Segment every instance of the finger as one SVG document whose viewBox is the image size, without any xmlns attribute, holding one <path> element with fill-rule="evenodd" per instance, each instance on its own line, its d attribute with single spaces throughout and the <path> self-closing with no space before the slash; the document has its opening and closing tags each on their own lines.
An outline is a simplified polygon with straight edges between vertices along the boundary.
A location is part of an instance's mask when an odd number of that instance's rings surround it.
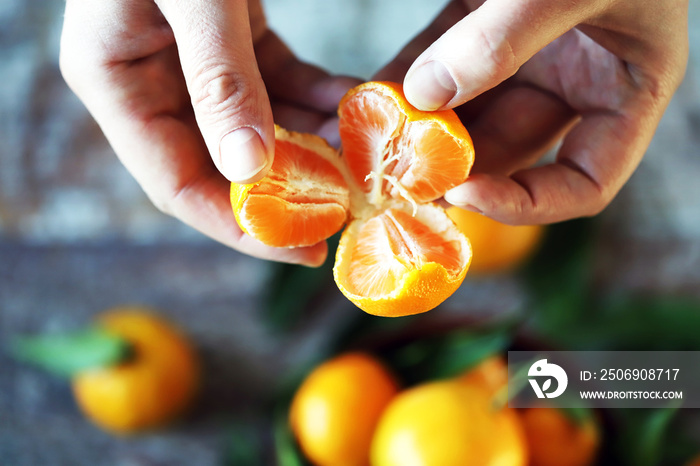
<svg viewBox="0 0 700 466">
<path fill-rule="evenodd" d="M 445 198 L 448 202 L 466 209 L 480 212 L 501 222 L 512 224 L 531 224 L 550 223 L 578 217 L 595 215 L 605 207 L 629 178 L 641 159 L 660 116 L 651 114 L 648 110 L 637 108 L 625 114 L 599 113 L 585 116 L 567 135 L 554 163 L 517 172 L 510 176 L 482 174 L 473 175 L 465 183 L 447 192 Z"/>
<path fill-rule="evenodd" d="M 372 80 L 402 82 L 407 72 L 416 58 L 422 53 L 446 31 L 452 27 L 458 20 L 467 15 L 468 11 L 463 2 L 458 0 L 450 2 L 430 24 L 414 38 L 386 65 L 373 76 Z"/>
<path fill-rule="evenodd" d="M 257 181 L 265 175 L 272 162 L 274 147 L 274 125 L 268 97 L 255 58 L 251 28 L 246 0 L 162 0 L 157 2 L 163 14 L 173 30 L 185 79 L 198 125 L 212 159 L 219 170 L 231 181 L 245 183 Z"/>
<path fill-rule="evenodd" d="M 455 107 L 492 88 L 514 74 L 521 65 L 546 45 L 590 15 L 596 2 L 562 2 L 558 0 L 528 0 L 516 2 L 509 0 L 487 0 L 478 8 L 458 22 L 430 46 L 411 66 L 404 81 L 404 89 L 408 100 L 416 107 L 427 110 Z"/>
<path fill-rule="evenodd" d="M 216 240 L 242 252 L 261 258 L 308 265 L 321 265 L 327 253 L 327 246 L 323 244 L 290 250 L 265 246 L 244 234 L 235 222 L 229 200 L 229 184 L 215 168 L 195 122 L 187 91 L 184 86 L 172 35 L 159 12 L 151 3 L 128 0 L 109 2 L 91 2 L 69 0 L 66 9 L 61 45 L 61 69 L 72 87 L 84 102 L 100 126 L 119 158 L 159 209 L 178 218 Z"/>
<path fill-rule="evenodd" d="M 333 76 L 322 69 L 299 60 L 280 38 L 270 30 L 256 42 L 255 49 L 261 74 L 269 93 L 271 100 L 278 100 L 299 107 L 305 107 L 309 109 L 334 115 L 337 111 L 338 103 L 348 90 L 362 83 L 361 79 L 345 76 Z"/>
<path fill-rule="evenodd" d="M 275 123 L 288 130 L 292 131 L 308 133 L 315 133 L 329 117 L 328 114 L 295 106 L 284 102 L 277 102 L 272 100 L 272 109 Z"/>
<path fill-rule="evenodd" d="M 266 246 L 243 233 L 234 218 L 229 197 L 230 184 L 214 167 L 193 121 L 188 122 L 163 114 L 145 122 L 136 121 L 123 114 L 118 116 L 112 116 L 102 127 L 110 142 L 128 169 L 140 183 L 155 205 L 162 211 L 177 218 L 210 237 L 243 253 L 264 259 L 318 266 L 324 261 L 328 247 L 323 243 L 307 248 L 286 249 Z"/>
<path fill-rule="evenodd" d="M 474 143 L 476 157 L 472 173 L 483 173 L 509 175 L 515 171 L 531 166 L 560 139 L 576 120 L 577 114 L 565 103 L 557 97 L 529 86 L 520 85 L 510 88 L 493 100 L 490 106 L 483 110 L 480 116 L 468 127 Z"/>
<path fill-rule="evenodd" d="M 457 0 L 448 4 L 446 8 L 435 18 L 433 22 L 414 38 L 386 65 L 372 77 L 373 80 L 403 82 L 407 72 L 416 58 L 422 53 L 446 31 L 456 24 L 458 20 L 467 15 L 469 11 L 461 0 Z M 471 122 L 477 118 L 482 111 L 490 105 L 493 100 L 504 91 L 506 86 L 499 86 L 478 96 L 455 109 L 460 118 L 469 130 Z"/>
</svg>

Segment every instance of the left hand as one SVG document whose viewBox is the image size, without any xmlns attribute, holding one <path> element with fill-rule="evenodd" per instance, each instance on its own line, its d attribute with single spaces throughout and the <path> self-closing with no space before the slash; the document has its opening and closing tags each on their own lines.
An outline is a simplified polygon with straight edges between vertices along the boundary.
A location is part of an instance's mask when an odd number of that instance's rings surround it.
<svg viewBox="0 0 700 466">
<path fill-rule="evenodd" d="M 405 94 L 412 104 L 424 110 L 456 108 L 474 139 L 477 160 L 469 180 L 444 195 L 448 202 L 510 224 L 549 223 L 598 213 L 611 201 L 636 168 L 644 154 L 665 109 L 683 77 L 688 55 L 687 0 L 593 0 L 573 2 L 554 0 L 455 0 L 374 79 L 404 81 Z M 563 137 L 555 163 L 531 168 L 532 164 Z"/>
</svg>

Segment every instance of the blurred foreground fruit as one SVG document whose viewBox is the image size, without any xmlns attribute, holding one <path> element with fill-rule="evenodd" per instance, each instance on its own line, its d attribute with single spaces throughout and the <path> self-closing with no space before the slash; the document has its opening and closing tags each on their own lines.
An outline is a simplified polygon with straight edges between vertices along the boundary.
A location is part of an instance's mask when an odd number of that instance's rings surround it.
<svg viewBox="0 0 700 466">
<path fill-rule="evenodd" d="M 231 184 L 231 201 L 236 219 L 243 230 L 263 243 L 278 247 L 308 246 L 326 239 L 348 223 L 337 250 L 334 277 L 341 292 L 356 305 L 368 313 L 383 316 L 400 316 L 421 313 L 436 307 L 456 290 L 464 279 L 471 257 L 469 242 L 448 217 L 443 209 L 432 202 L 466 179 L 473 163 L 473 146 L 469 134 L 453 111 L 423 112 L 412 107 L 405 98 L 400 84 L 369 82 L 352 89 L 342 100 L 339 107 L 339 129 L 342 142 L 342 158 L 323 140 L 313 135 L 288 132 L 280 128 L 276 130 L 275 159 L 268 175 L 260 182 L 248 185 Z"/>
<path fill-rule="evenodd" d="M 128 433 L 160 426 L 172 420 L 186 408 L 196 392 L 199 376 L 198 362 L 190 343 L 177 331 L 162 319 L 140 308 L 117 308 L 100 315 L 98 323 L 108 331 L 125 339 L 131 346 L 131 354 L 128 359 L 112 367 L 90 369 L 75 374 L 72 381 L 77 402 L 84 414 L 99 426 L 106 430 L 118 433 Z"/>
<path fill-rule="evenodd" d="M 392 376 L 382 364 L 371 356 L 361 353 L 348 353 L 330 360 L 315 368 L 304 381 L 294 396 L 290 410 L 290 424 L 302 450 L 313 463 L 320 466 L 364 466 L 369 464 L 369 448 L 378 419 L 390 400 L 396 395 L 398 388 Z"/>
<path fill-rule="evenodd" d="M 509 271 L 520 265 L 531 256 L 540 243 L 545 228 L 540 225 L 530 225 L 514 226 L 501 223 L 483 215 L 455 207 L 451 207 L 446 210 L 449 216 L 463 233 L 469 238 L 472 246 L 473 256 L 469 271 L 474 274 L 485 274 Z"/>
<path fill-rule="evenodd" d="M 399 394 L 389 405 L 380 420 L 372 445 L 372 466 L 525 466 L 527 457 L 527 452 L 518 418 L 513 410 L 495 407 L 492 402 L 492 396 L 487 389 L 455 380 L 448 380 L 422 384 Z"/>
<path fill-rule="evenodd" d="M 559 409 L 553 407 L 544 406 L 521 410 L 520 415 L 530 454 L 530 466 L 586 466 L 594 464 L 600 441 L 598 429 L 593 418 L 582 420 L 580 424 L 569 418 Z"/>
</svg>

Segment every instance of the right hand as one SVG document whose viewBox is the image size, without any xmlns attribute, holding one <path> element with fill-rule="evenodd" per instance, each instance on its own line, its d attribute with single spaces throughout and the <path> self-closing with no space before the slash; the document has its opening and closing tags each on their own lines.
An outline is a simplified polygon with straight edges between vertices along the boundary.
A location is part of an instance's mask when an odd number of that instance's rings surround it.
<svg viewBox="0 0 700 466">
<path fill-rule="evenodd" d="M 289 129 L 308 132 L 328 131 L 340 98 L 359 81 L 350 78 L 334 77 L 317 68 L 301 62 L 267 26 L 259 0 L 114 0 L 107 2 L 68 0 L 61 43 L 60 67 L 66 81 L 84 103 L 97 121 L 119 158 L 160 210 L 174 216 L 218 241 L 247 254 L 267 259 L 318 266 L 328 253 L 324 242 L 307 248 L 285 249 L 268 247 L 244 234 L 235 222 L 229 199 L 229 181 L 248 183 L 261 179 L 270 168 L 274 154 L 274 120 Z"/>
</svg>

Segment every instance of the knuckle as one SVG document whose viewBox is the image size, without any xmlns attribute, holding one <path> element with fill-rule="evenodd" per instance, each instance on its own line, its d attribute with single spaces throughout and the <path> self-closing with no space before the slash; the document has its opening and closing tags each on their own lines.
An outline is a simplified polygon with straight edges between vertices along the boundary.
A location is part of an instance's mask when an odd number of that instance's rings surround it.
<svg viewBox="0 0 700 466">
<path fill-rule="evenodd" d="M 588 210 L 583 213 L 582 217 L 594 217 L 601 213 L 607 206 L 607 203 L 601 200 L 597 200 L 592 203 Z"/>
<path fill-rule="evenodd" d="M 204 64 L 194 73 L 190 87 L 192 103 L 197 112 L 201 112 L 203 116 L 226 117 L 235 112 L 240 108 L 247 106 L 254 96 L 253 88 L 243 74 L 235 71 L 229 66 L 225 64 Z"/>
<path fill-rule="evenodd" d="M 601 191 L 600 196 L 592 200 L 591 205 L 589 209 L 588 216 L 595 216 L 599 214 L 613 201 L 614 195 L 609 189 L 605 189 Z"/>
<path fill-rule="evenodd" d="M 478 37 L 478 44 L 484 56 L 484 62 L 490 77 L 494 79 L 503 80 L 513 75 L 518 70 L 517 59 L 512 45 L 505 36 L 496 38 L 493 33 L 487 30 L 480 30 Z"/>
<path fill-rule="evenodd" d="M 597 190 L 595 195 L 590 195 L 577 205 L 574 205 L 574 213 L 581 217 L 592 217 L 596 216 L 606 209 L 606 208 L 612 201 L 615 196 L 615 192 L 611 189 L 597 185 Z"/>
<path fill-rule="evenodd" d="M 80 61 L 70 41 L 63 40 L 60 47 L 58 60 L 59 70 L 64 80 L 68 85 L 69 87 L 74 88 L 79 84 L 82 73 L 80 71 Z"/>
<path fill-rule="evenodd" d="M 157 195 L 153 195 L 149 194 L 148 197 L 156 209 L 162 213 L 169 216 L 175 216 L 173 207 L 171 199 L 164 196 Z"/>
<path fill-rule="evenodd" d="M 175 203 L 174 201 L 177 197 L 175 190 L 169 189 L 161 189 L 157 190 L 142 186 L 149 200 L 158 211 L 169 216 L 175 216 Z"/>
<path fill-rule="evenodd" d="M 155 186 L 143 186 L 145 192 L 152 203 L 160 212 L 173 217 L 179 218 L 185 207 L 192 202 L 193 194 L 202 189 L 207 179 L 206 173 L 199 173 L 188 177 L 175 177 L 168 181 L 159 184 Z"/>
</svg>

